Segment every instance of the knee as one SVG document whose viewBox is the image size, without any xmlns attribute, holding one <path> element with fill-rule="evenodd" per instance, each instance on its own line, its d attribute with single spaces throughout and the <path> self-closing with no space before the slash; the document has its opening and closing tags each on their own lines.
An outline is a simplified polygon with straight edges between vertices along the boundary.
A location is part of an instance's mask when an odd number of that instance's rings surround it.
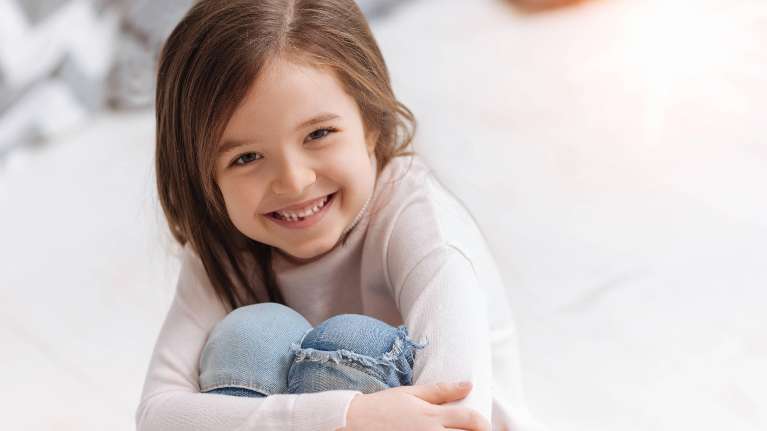
<svg viewBox="0 0 767 431">
<path fill-rule="evenodd" d="M 228 332 L 238 334 L 242 334 L 246 332 L 260 328 L 273 328 L 285 326 L 310 326 L 306 320 L 299 313 L 292 309 L 281 304 L 268 302 L 249 305 L 237 308 L 231 312 L 215 326 L 214 332 Z"/>
<path fill-rule="evenodd" d="M 312 327 L 299 313 L 285 306 L 274 303 L 260 303 L 237 308 L 230 313 L 213 328 L 203 348 L 200 358 L 200 387 L 203 392 L 225 387 L 246 388 L 265 395 L 286 392 L 287 373 L 292 359 L 291 347 Z"/>
<path fill-rule="evenodd" d="M 343 314 L 331 317 L 315 327 L 306 334 L 301 343 L 301 347 L 327 351 L 346 350 L 363 354 L 370 354 L 377 353 L 382 346 L 374 349 L 374 345 L 382 342 L 389 346 L 397 335 L 397 329 L 375 318 L 357 314 Z"/>
<path fill-rule="evenodd" d="M 280 320 L 298 318 L 303 319 L 303 317 L 296 311 L 282 304 L 270 302 L 253 304 L 237 308 L 228 314 L 222 321 L 234 325 L 261 321 Z"/>
<path fill-rule="evenodd" d="M 205 350 L 239 348 L 256 344 L 272 342 L 279 338 L 286 338 L 294 341 L 300 339 L 311 327 L 307 320 L 292 308 L 276 303 L 259 303 L 245 306 L 236 309 L 231 312 L 215 325 L 206 342 Z"/>
<path fill-rule="evenodd" d="M 306 333 L 296 351 L 296 355 L 289 374 L 289 386 L 291 393 L 297 393 L 302 391 L 313 392 L 332 389 L 353 389 L 368 393 L 386 388 L 412 383 L 412 369 L 414 362 L 414 350 L 425 347 L 410 340 L 405 326 L 395 327 L 372 317 L 355 314 L 342 314 L 328 319 Z"/>
</svg>

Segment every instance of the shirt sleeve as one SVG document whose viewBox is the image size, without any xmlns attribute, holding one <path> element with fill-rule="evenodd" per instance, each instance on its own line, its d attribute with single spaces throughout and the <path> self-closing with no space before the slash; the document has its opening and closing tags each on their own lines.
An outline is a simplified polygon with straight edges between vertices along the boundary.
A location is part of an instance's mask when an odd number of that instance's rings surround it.
<svg viewBox="0 0 767 431">
<path fill-rule="evenodd" d="M 411 337 L 417 342 L 429 342 L 425 348 L 416 352 L 413 384 L 423 384 L 469 380 L 473 382 L 473 389 L 466 398 L 447 404 L 464 406 L 474 409 L 490 421 L 492 404 L 492 370 L 491 347 L 485 293 L 480 287 L 471 261 L 455 247 L 445 244 L 432 249 L 413 265 L 399 264 L 409 259 L 396 258 L 390 259 L 389 271 L 391 283 L 396 283 L 395 296 L 398 306 Z M 414 244 L 390 244 L 390 253 L 418 256 L 413 250 Z"/>
<path fill-rule="evenodd" d="M 210 331 L 216 323 L 226 316 L 226 311 L 214 293 L 199 257 L 186 246 L 183 253 L 181 269 L 175 295 L 158 336 L 148 368 L 140 401 L 135 414 L 137 431 L 202 431 L 291 430 L 332 431 L 345 426 L 348 406 L 358 391 L 330 391 L 308 394 L 279 394 L 261 398 L 255 398 L 203 393 L 199 392 L 199 358 Z"/>
</svg>

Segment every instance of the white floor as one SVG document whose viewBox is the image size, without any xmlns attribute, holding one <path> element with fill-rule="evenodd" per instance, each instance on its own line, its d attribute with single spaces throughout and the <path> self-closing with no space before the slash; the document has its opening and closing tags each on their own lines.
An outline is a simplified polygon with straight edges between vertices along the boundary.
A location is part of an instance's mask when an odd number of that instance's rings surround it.
<svg viewBox="0 0 767 431">
<path fill-rule="evenodd" d="M 521 332 L 525 382 L 533 413 L 553 430 L 722 430 L 753 431 L 767 429 L 767 201 L 767 50 L 767 2 L 760 0 L 603 0 L 548 14 L 525 16 L 490 0 L 419 0 L 374 27 L 402 101 L 413 109 L 421 123 L 416 146 L 477 217 L 501 264 Z M 158 209 L 153 178 L 153 112 L 99 115 L 82 129 L 42 147 L 16 154 L 0 168 L 0 363 L 6 377 L 0 395 L 4 428 L 24 430 L 133 430 L 133 416 L 151 350 L 173 290 L 178 267 Z"/>
</svg>

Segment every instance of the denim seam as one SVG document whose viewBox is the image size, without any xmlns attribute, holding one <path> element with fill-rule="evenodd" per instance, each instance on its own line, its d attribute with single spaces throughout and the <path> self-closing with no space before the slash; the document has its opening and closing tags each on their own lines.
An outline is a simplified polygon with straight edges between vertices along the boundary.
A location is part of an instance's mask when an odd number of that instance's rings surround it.
<svg viewBox="0 0 767 431">
<path fill-rule="evenodd" d="M 209 385 L 204 388 L 201 388 L 201 392 L 207 392 L 218 389 L 223 388 L 238 388 L 245 389 L 257 392 L 265 396 L 269 396 L 270 392 L 262 389 L 264 388 L 259 384 L 243 384 L 241 380 L 229 380 L 227 381 L 220 381 L 213 385 Z"/>
<path fill-rule="evenodd" d="M 314 330 L 314 328 L 310 326 L 304 333 L 301 338 L 298 342 L 299 345 L 302 345 L 304 340 L 308 334 Z M 295 344 L 297 343 L 292 343 L 292 345 Z"/>
</svg>

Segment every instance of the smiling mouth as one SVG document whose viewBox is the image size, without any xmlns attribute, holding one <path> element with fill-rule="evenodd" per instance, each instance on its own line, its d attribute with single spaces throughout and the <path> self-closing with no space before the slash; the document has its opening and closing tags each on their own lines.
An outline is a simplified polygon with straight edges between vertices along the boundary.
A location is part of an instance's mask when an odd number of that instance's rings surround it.
<svg viewBox="0 0 767 431">
<path fill-rule="evenodd" d="M 325 196 L 321 202 L 313 207 L 307 210 L 295 212 L 279 211 L 270 212 L 266 214 L 267 217 L 284 222 L 300 222 L 313 217 L 322 212 L 331 201 L 336 193 L 335 192 Z"/>
</svg>

